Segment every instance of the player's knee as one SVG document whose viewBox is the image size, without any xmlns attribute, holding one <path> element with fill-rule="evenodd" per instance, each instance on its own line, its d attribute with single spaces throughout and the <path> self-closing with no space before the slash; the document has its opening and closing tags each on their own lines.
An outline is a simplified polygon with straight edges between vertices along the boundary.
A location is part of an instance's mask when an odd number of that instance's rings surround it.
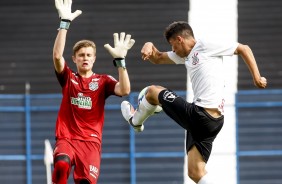
<svg viewBox="0 0 282 184">
<path fill-rule="evenodd" d="M 64 161 L 57 161 L 54 166 L 54 169 L 52 177 L 53 183 L 60 184 L 68 183 L 67 182 L 67 178 L 68 180 L 70 166 L 69 163 L 68 163 Z"/>
<path fill-rule="evenodd" d="M 67 173 L 68 172 L 70 167 L 69 163 L 68 163 L 64 161 L 59 161 L 55 163 L 55 169 L 59 172 L 64 172 L 62 173 L 66 172 Z"/>
<path fill-rule="evenodd" d="M 166 88 L 164 88 L 164 87 L 156 85 L 152 85 L 148 86 L 148 93 L 151 93 L 155 91 L 160 91 Z"/>
<path fill-rule="evenodd" d="M 54 169 L 52 177 L 53 182 L 57 184 L 66 183 L 70 172 L 70 160 L 68 156 L 64 155 L 63 155 L 55 158 L 54 165 Z"/>
<path fill-rule="evenodd" d="M 147 98 L 148 102 L 152 102 L 154 103 L 158 102 L 158 96 L 159 92 L 163 90 L 164 89 L 166 89 L 160 86 L 152 85 L 147 87 L 149 88 L 148 89 L 146 95 L 146 100 Z"/>
</svg>

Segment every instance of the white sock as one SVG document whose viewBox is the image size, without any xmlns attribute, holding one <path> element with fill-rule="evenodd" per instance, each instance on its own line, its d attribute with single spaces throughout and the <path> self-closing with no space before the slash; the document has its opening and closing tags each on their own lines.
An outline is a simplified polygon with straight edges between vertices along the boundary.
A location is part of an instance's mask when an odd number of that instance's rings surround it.
<svg viewBox="0 0 282 184">
<path fill-rule="evenodd" d="M 147 118 L 153 114 L 157 107 L 157 105 L 153 105 L 149 103 L 146 99 L 146 97 L 144 97 L 141 101 L 136 111 L 133 116 L 132 121 L 133 124 L 136 125 L 141 125 Z"/>
<path fill-rule="evenodd" d="M 197 184 L 214 184 L 212 180 L 210 179 L 208 174 L 205 175 L 201 178 Z"/>
</svg>

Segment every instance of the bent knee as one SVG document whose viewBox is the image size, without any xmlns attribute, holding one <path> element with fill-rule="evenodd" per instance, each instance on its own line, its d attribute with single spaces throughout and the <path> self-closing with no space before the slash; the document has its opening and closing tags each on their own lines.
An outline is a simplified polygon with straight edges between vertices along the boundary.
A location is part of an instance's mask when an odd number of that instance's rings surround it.
<svg viewBox="0 0 282 184">
<path fill-rule="evenodd" d="M 56 162 L 54 166 L 54 170 L 60 173 L 68 173 L 70 168 L 70 167 L 69 163 L 68 163 L 64 161 L 59 161 L 57 162 Z"/>
<path fill-rule="evenodd" d="M 153 91 L 160 90 L 160 91 L 164 89 L 167 89 L 163 87 L 158 85 L 151 85 L 149 86 L 148 87 L 148 91 Z"/>
<path fill-rule="evenodd" d="M 55 156 L 54 165 L 54 172 L 61 175 L 65 173 L 67 175 L 69 175 L 70 168 L 71 166 L 70 162 L 70 158 L 66 155 L 60 155 L 56 157 Z"/>
<path fill-rule="evenodd" d="M 147 87 L 149 88 L 148 89 L 146 95 L 146 99 L 150 102 L 152 102 L 152 104 L 157 105 L 158 103 L 158 96 L 161 91 L 165 89 L 164 87 L 155 85 L 151 85 Z"/>
<path fill-rule="evenodd" d="M 54 165 L 54 170 L 52 175 L 52 179 L 53 183 L 60 184 L 68 183 L 67 182 L 67 181 L 70 171 L 70 165 L 69 163 L 62 160 L 57 161 Z"/>
</svg>

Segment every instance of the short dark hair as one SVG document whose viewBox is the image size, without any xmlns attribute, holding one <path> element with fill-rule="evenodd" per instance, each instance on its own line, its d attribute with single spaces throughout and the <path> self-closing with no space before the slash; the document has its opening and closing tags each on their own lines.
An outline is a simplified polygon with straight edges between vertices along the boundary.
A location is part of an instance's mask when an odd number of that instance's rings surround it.
<svg viewBox="0 0 282 184">
<path fill-rule="evenodd" d="M 176 21 L 167 26 L 164 32 L 164 35 L 167 41 L 168 41 L 172 38 L 174 38 L 179 35 L 183 36 L 184 37 L 193 37 L 194 39 L 194 34 L 192 29 L 190 25 L 187 22 L 183 21 Z"/>
</svg>

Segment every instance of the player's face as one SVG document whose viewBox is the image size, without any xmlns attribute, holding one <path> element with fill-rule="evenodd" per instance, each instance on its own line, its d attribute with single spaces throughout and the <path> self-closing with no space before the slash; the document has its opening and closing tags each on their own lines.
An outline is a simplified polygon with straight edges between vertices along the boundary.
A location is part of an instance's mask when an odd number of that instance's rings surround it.
<svg viewBox="0 0 282 184">
<path fill-rule="evenodd" d="M 78 71 L 82 72 L 86 72 L 91 71 L 96 58 L 95 54 L 94 53 L 94 49 L 91 47 L 81 47 L 83 48 L 79 49 L 73 57 L 73 60 L 76 64 Z"/>
<path fill-rule="evenodd" d="M 172 47 L 172 51 L 176 53 L 178 56 L 182 57 L 186 57 L 187 55 L 184 48 L 185 48 L 184 45 L 184 39 L 182 37 L 178 36 L 175 38 L 171 38 L 169 41 L 169 42 Z"/>
</svg>

